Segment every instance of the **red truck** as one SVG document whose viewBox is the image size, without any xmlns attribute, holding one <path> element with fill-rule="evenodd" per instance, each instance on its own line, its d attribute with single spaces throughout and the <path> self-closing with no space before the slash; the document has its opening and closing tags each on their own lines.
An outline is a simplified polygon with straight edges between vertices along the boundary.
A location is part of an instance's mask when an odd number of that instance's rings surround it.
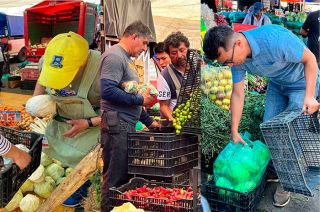
<svg viewBox="0 0 320 212">
<path fill-rule="evenodd" d="M 57 1 L 51 0 L 43 1 L 30 8 L 26 9 L 24 13 L 24 24 L 26 53 L 28 61 L 37 62 L 44 53 L 46 46 L 51 39 L 58 34 L 72 31 L 77 33 L 84 37 L 90 45 L 93 42 L 96 31 L 97 18 L 98 16 L 97 11 L 97 7 L 95 4 L 89 3 L 79 0 L 70 1 L 66 0 L 61 0 Z"/>
</svg>

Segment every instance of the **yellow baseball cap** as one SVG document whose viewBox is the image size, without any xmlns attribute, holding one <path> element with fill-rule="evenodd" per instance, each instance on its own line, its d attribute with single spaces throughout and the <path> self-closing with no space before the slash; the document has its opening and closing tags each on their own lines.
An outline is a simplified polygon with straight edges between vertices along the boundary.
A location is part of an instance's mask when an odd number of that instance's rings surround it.
<svg viewBox="0 0 320 212">
<path fill-rule="evenodd" d="M 89 46 L 87 41 L 81 36 L 73 32 L 63 33 L 56 36 L 50 41 L 45 51 L 43 58 L 43 62 L 42 69 L 38 82 L 43 86 L 55 89 L 60 89 L 64 88 L 72 82 L 78 71 L 80 67 L 84 65 L 87 59 L 88 55 Z"/>
</svg>

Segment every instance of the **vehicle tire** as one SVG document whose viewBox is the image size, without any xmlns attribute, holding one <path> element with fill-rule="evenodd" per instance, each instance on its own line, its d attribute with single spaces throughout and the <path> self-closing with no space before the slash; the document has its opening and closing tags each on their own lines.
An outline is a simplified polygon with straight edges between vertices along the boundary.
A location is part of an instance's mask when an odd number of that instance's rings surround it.
<svg viewBox="0 0 320 212">
<path fill-rule="evenodd" d="M 21 48 L 17 56 L 18 61 L 21 62 L 25 61 L 26 59 L 26 48 L 24 47 L 22 48 Z"/>
</svg>

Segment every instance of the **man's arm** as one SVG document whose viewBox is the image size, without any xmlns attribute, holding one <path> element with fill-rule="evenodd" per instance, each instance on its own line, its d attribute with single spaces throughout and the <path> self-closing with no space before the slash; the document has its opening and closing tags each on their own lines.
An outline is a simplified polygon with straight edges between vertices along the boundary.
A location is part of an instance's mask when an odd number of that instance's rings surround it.
<svg viewBox="0 0 320 212">
<path fill-rule="evenodd" d="M 306 86 L 306 90 L 303 107 L 303 111 L 307 110 L 308 113 L 311 114 L 317 111 L 318 107 L 318 103 L 315 98 L 315 94 L 316 82 L 318 74 L 318 67 L 316 59 L 313 53 L 307 48 L 305 48 L 303 54 L 301 62 L 304 66 L 305 74 Z"/>
<path fill-rule="evenodd" d="M 238 131 L 238 129 L 240 122 L 242 114 L 245 96 L 244 91 L 244 80 L 241 81 L 233 84 L 233 88 L 231 98 L 231 137 L 232 141 L 236 143 L 240 142 L 244 144 L 245 144 L 245 142 L 241 137 Z"/>
<path fill-rule="evenodd" d="M 144 109 L 143 109 L 140 116 L 140 121 L 149 128 L 156 127 L 154 126 L 155 124 L 153 120 L 147 113 Z"/>
<path fill-rule="evenodd" d="M 169 106 L 170 104 L 170 100 L 159 100 L 160 107 L 160 111 L 164 119 L 165 117 L 168 120 L 173 120 L 172 112 Z"/>
<path fill-rule="evenodd" d="M 26 152 L 17 148 L 16 146 L 12 145 L 11 144 L 6 138 L 1 135 L 0 136 L 0 155 L 2 155 L 9 158 L 12 158 L 15 163 L 17 164 L 20 169 L 24 169 L 31 161 L 31 156 Z"/>
<path fill-rule="evenodd" d="M 302 28 L 300 29 L 300 33 L 303 37 L 307 37 L 308 33 L 308 31 Z"/>
<path fill-rule="evenodd" d="M 35 88 L 33 95 L 34 96 L 41 95 L 45 93 L 45 87 L 41 85 L 37 82 Z"/>
<path fill-rule="evenodd" d="M 311 16 L 309 15 L 308 14 L 307 18 L 303 24 L 300 30 L 300 34 L 304 37 L 307 37 L 309 31 L 311 20 Z"/>
</svg>

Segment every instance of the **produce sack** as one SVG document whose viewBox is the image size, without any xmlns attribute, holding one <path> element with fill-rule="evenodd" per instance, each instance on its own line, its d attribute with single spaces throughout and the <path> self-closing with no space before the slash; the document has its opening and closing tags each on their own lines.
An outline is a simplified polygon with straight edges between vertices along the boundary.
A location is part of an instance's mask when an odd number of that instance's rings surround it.
<svg viewBox="0 0 320 212">
<path fill-rule="evenodd" d="M 243 145 L 242 143 L 235 144 L 231 141 L 222 151 L 218 156 L 214 163 L 214 168 L 213 172 L 216 185 L 217 186 L 234 190 L 243 193 L 249 192 L 255 189 L 260 183 L 270 159 L 270 153 L 266 145 L 259 140 L 255 141 L 250 141 L 250 135 L 247 131 L 242 137 L 247 143 L 247 145 Z"/>
</svg>

